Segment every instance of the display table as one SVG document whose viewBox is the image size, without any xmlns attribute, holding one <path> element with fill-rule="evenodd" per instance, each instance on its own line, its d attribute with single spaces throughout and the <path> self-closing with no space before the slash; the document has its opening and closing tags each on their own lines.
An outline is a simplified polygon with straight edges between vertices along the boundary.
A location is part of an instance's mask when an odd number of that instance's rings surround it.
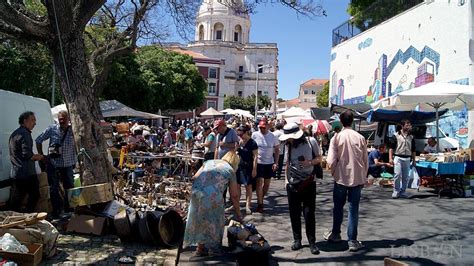
<svg viewBox="0 0 474 266">
<path fill-rule="evenodd" d="M 463 176 L 465 172 L 465 162 L 446 163 L 438 162 L 434 162 L 418 161 L 416 164 L 417 170 L 421 177 L 426 175 L 420 174 L 427 171 L 425 170 L 428 169 L 434 171 L 433 178 L 438 178 L 440 186 L 435 187 L 438 191 L 439 196 L 446 193 L 452 196 L 462 197 L 464 196 L 463 183 Z"/>
</svg>

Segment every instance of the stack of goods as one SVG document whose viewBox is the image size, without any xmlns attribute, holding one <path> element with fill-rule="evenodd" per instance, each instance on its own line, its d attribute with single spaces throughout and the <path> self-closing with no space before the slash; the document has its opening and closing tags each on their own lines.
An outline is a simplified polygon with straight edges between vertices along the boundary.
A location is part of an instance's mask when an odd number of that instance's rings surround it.
<svg viewBox="0 0 474 266">
<path fill-rule="evenodd" d="M 269 262 L 269 253 L 271 249 L 269 244 L 261 234 L 256 229 L 255 225 L 249 223 L 244 225 L 236 221 L 231 221 L 228 226 L 227 235 L 230 248 L 234 249 L 233 253 L 237 255 L 237 260 L 240 265 L 267 265 Z"/>
<path fill-rule="evenodd" d="M 48 213 L 52 211 L 52 207 L 50 197 L 50 189 L 48 181 L 48 177 L 46 173 L 42 171 L 42 173 L 38 175 L 39 187 L 40 197 L 36 206 L 36 211 L 39 212 L 46 212 Z"/>
</svg>

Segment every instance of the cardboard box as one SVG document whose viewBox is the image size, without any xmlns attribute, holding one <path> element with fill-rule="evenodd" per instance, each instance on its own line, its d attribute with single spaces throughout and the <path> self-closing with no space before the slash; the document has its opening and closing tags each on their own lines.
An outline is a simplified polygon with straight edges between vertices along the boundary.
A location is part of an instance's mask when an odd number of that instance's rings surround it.
<svg viewBox="0 0 474 266">
<path fill-rule="evenodd" d="M 49 186 L 48 177 L 46 172 L 43 172 L 38 175 L 39 186 L 40 188 L 44 187 Z"/>
<path fill-rule="evenodd" d="M 86 186 L 70 189 L 68 191 L 68 195 L 69 203 L 71 207 L 83 206 L 112 201 L 114 198 L 114 196 L 111 183 L 106 183 L 102 184 L 98 184 L 94 185 Z"/>
<path fill-rule="evenodd" d="M 28 248 L 29 252 L 30 253 L 25 253 L 9 252 L 0 250 L 0 257 L 16 262 L 19 265 L 40 265 L 38 264 L 42 261 L 43 245 L 41 244 L 29 244 L 21 243 L 23 244 Z"/>
<path fill-rule="evenodd" d="M 44 186 L 39 188 L 40 196 L 40 200 L 50 199 L 50 187 L 48 186 Z"/>
<path fill-rule="evenodd" d="M 116 129 L 119 134 L 122 134 L 129 133 L 129 124 L 127 123 L 120 123 L 116 125 Z"/>
<path fill-rule="evenodd" d="M 103 214 L 105 216 L 113 219 L 117 213 L 118 213 L 124 210 L 127 210 L 128 213 L 130 213 L 134 211 L 134 209 L 130 207 L 119 202 L 119 201 L 114 200 L 110 202 L 109 202 L 102 213 L 100 214 Z"/>
<path fill-rule="evenodd" d="M 106 218 L 102 217 L 98 217 L 87 215 L 74 215 L 70 220 L 67 226 L 67 232 L 73 232 L 86 234 L 103 235 L 105 232 L 106 222 Z"/>
</svg>

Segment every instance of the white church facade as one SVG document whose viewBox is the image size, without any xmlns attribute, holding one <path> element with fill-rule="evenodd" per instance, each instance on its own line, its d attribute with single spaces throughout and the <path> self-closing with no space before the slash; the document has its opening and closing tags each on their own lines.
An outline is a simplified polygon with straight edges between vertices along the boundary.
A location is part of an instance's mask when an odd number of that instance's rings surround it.
<svg viewBox="0 0 474 266">
<path fill-rule="evenodd" d="M 204 0 L 196 17 L 195 41 L 180 47 L 203 55 L 209 58 L 221 60 L 221 71 L 219 71 L 219 90 L 215 90 L 211 82 L 207 96 L 217 100 L 217 109 L 222 111 L 225 97 L 232 95 L 246 97 L 255 94 L 268 96 L 272 101 L 272 108 L 274 107 L 278 91 L 278 49 L 276 43 L 250 43 L 250 18 L 248 14 L 240 14 L 221 3 L 221 0 Z M 258 86 L 256 84 L 258 74 Z"/>
</svg>

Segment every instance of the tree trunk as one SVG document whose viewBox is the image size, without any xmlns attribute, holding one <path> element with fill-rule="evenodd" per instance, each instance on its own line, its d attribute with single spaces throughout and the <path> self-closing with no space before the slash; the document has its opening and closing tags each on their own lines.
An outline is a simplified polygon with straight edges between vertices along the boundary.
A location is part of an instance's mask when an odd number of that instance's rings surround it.
<svg viewBox="0 0 474 266">
<path fill-rule="evenodd" d="M 87 64 L 86 57 L 85 46 L 82 31 L 74 28 L 69 18 L 70 14 L 58 12 L 58 19 L 61 36 L 62 53 L 56 28 L 54 26 L 55 37 L 53 42 L 49 43 L 49 47 L 59 79 L 64 100 L 68 108 L 75 140 L 77 151 L 84 153 L 80 157 L 84 164 L 83 181 L 83 185 L 111 182 L 111 173 L 106 151 L 106 143 L 100 127 L 100 122 L 102 116 L 98 102 L 91 89 L 92 81 L 91 74 Z M 61 3 L 60 0 L 55 3 Z"/>
</svg>

